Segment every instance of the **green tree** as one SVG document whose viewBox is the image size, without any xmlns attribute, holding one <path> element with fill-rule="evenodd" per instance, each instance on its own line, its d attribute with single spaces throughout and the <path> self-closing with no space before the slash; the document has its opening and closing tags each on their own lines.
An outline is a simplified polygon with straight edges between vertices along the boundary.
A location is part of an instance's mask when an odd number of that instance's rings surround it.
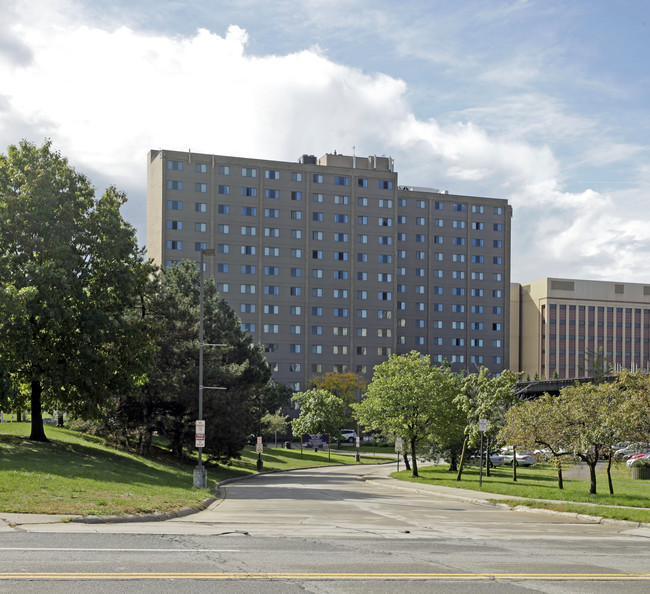
<svg viewBox="0 0 650 594">
<path fill-rule="evenodd" d="M 24 295 L 24 300 L 14 315 L 0 321 L 0 359 L 18 383 L 28 385 L 30 393 L 32 420 L 31 440 L 46 441 L 42 420 L 42 408 L 65 410 L 77 416 L 92 417 L 99 415 L 103 406 L 112 396 L 136 391 L 145 378 L 150 362 L 149 338 L 139 316 L 135 312 L 152 270 L 137 245 L 134 229 L 121 218 L 120 209 L 126 199 L 124 194 L 111 187 L 97 200 L 89 180 L 70 167 L 67 160 L 52 149 L 48 140 L 40 148 L 23 140 L 18 146 L 10 146 L 7 155 L 0 155 L 0 281 L 6 295 L 8 288 Z"/>
<path fill-rule="evenodd" d="M 142 453 L 149 453 L 152 434 L 156 431 L 170 440 L 173 454 L 180 456 L 185 447 L 193 447 L 194 423 L 198 413 L 199 294 L 200 272 L 192 261 L 183 261 L 179 265 L 161 270 L 155 290 L 145 300 L 146 317 L 156 332 L 156 353 L 154 365 L 140 393 L 121 399 L 115 417 L 119 427 L 137 432 Z M 204 452 L 220 462 L 238 456 L 250 433 L 257 431 L 260 415 L 260 403 L 265 401 L 267 391 L 276 389 L 270 382 L 270 371 L 260 347 L 253 344 L 251 338 L 241 330 L 241 323 L 229 304 L 218 296 L 213 278 L 205 280 L 204 301 L 204 343 L 226 345 L 221 347 L 204 346 L 204 386 L 224 388 L 224 390 L 204 389 L 204 417 L 206 421 L 206 444 Z"/>
<path fill-rule="evenodd" d="M 430 357 L 415 351 L 402 355 L 391 355 L 388 360 L 376 366 L 372 380 L 361 403 L 354 406 L 355 413 L 365 427 L 381 430 L 386 434 L 400 436 L 408 442 L 412 458 L 412 475 L 418 477 L 417 454 L 419 445 L 437 435 L 443 435 L 446 429 L 445 414 L 458 388 L 458 378 L 447 366 L 439 367 L 431 366 Z"/>
<path fill-rule="evenodd" d="M 508 409 L 505 415 L 505 425 L 500 429 L 499 438 L 504 444 L 513 446 L 516 455 L 516 448 L 532 449 L 538 446 L 548 449 L 552 457 L 553 462 L 557 469 L 558 483 L 559 489 L 563 489 L 562 458 L 573 453 L 565 449 L 567 438 L 564 425 L 557 402 L 557 398 L 544 393 L 539 399 L 520 402 Z"/>
<path fill-rule="evenodd" d="M 470 374 L 464 378 L 462 389 L 455 401 L 466 415 L 465 441 L 458 471 L 458 480 L 461 479 L 466 454 L 468 446 L 476 446 L 480 440 L 479 419 L 486 419 L 488 424 L 484 436 L 494 441 L 504 421 L 504 415 L 507 408 L 515 402 L 515 396 L 514 387 L 521 376 L 506 369 L 497 376 L 492 376 L 488 368 L 482 366 L 478 373 Z"/>
<path fill-rule="evenodd" d="M 346 418 L 344 401 L 339 397 L 326 390 L 318 389 L 313 389 L 302 392 L 295 393 L 291 399 L 299 403 L 300 409 L 299 416 L 291 422 L 293 436 L 300 436 L 306 434 L 328 434 L 332 438 L 337 439 L 341 437 L 340 430 Z"/>
<path fill-rule="evenodd" d="M 279 409 L 274 413 L 267 412 L 262 418 L 262 429 L 263 433 L 275 435 L 275 447 L 277 447 L 277 434 L 284 432 L 288 422 L 289 416 L 287 415 L 282 415 L 281 410 Z"/>
<path fill-rule="evenodd" d="M 352 372 L 340 373 L 328 372 L 323 375 L 312 377 L 310 382 L 313 387 L 326 390 L 334 394 L 342 399 L 346 407 L 346 412 L 351 411 L 353 404 L 360 400 L 361 395 L 367 387 L 367 381 L 361 376 Z"/>
</svg>

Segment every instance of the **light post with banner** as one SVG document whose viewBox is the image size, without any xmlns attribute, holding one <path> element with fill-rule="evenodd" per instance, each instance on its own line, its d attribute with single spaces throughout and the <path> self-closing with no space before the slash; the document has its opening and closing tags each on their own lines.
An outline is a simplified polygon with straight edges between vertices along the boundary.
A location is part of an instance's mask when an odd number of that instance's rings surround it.
<svg viewBox="0 0 650 594">
<path fill-rule="evenodd" d="M 487 428 L 487 419 L 479 419 L 479 430 L 481 435 L 480 440 L 480 446 L 479 467 L 480 471 L 479 472 L 479 486 L 482 487 L 483 461 L 483 441 L 484 433 Z"/>
</svg>

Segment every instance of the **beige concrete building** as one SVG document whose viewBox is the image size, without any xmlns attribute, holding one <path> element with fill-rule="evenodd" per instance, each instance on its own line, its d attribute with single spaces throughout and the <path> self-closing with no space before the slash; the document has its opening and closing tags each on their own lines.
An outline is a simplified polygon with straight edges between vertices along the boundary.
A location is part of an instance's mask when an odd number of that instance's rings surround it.
<svg viewBox="0 0 650 594">
<path fill-rule="evenodd" d="M 556 377 L 567 379 L 592 376 L 594 353 L 601 352 L 606 366 L 614 368 L 650 368 L 650 285 L 601 281 L 549 278 L 544 278 L 533 282 L 522 284 L 513 284 L 511 292 L 511 343 L 510 366 L 512 370 L 522 371 L 531 378 L 549 379 Z"/>
<path fill-rule="evenodd" d="M 311 377 L 330 371 L 353 371 L 370 377 L 374 366 L 392 354 L 415 350 L 430 354 L 435 362 L 450 361 L 455 369 L 472 369 L 484 364 L 496 373 L 509 365 L 510 211 L 507 200 L 453 195 L 433 189 L 399 185 L 392 158 L 327 154 L 320 159 L 304 154 L 296 163 L 164 150 L 148 154 L 148 254 L 164 267 L 184 259 L 198 261 L 201 249 L 216 248 L 216 257 L 206 257 L 206 273 L 215 277 L 219 290 L 241 318 L 242 327 L 264 346 L 276 380 L 302 390 Z"/>
</svg>

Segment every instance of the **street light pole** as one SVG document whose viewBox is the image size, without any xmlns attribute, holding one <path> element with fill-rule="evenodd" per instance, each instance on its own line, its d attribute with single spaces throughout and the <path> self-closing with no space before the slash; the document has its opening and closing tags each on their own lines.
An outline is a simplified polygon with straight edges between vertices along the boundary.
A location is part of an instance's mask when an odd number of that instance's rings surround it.
<svg viewBox="0 0 650 594">
<path fill-rule="evenodd" d="M 204 256 L 215 256 L 215 249 L 200 249 L 200 292 L 199 315 L 199 393 L 198 416 L 199 421 L 203 421 L 203 360 L 204 338 Z M 198 464 L 195 468 L 194 473 L 194 487 L 203 489 L 207 487 L 207 473 L 205 468 L 202 463 L 202 455 L 203 447 L 198 447 Z"/>
</svg>

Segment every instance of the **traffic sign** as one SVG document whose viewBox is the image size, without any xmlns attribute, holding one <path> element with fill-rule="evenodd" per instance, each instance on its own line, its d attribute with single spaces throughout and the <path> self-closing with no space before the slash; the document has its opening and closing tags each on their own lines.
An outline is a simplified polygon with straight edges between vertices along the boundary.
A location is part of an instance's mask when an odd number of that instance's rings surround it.
<svg viewBox="0 0 650 594">
<path fill-rule="evenodd" d="M 360 438 L 358 435 L 355 440 L 356 442 L 356 448 L 359 448 L 360 446 Z"/>
<path fill-rule="evenodd" d="M 196 436 L 195 443 L 195 447 L 200 448 L 206 447 L 205 446 L 205 434 L 197 434 Z"/>
<path fill-rule="evenodd" d="M 256 440 L 256 453 L 262 453 L 263 451 L 262 437 L 260 436 L 258 436 Z"/>
<path fill-rule="evenodd" d="M 395 452 L 399 452 L 403 451 L 403 439 L 400 437 L 396 437 L 395 442 Z"/>
<path fill-rule="evenodd" d="M 196 419 L 195 424 L 196 433 L 199 434 L 205 433 L 205 420 L 197 420 Z"/>
<path fill-rule="evenodd" d="M 485 432 L 487 429 L 487 419 L 479 419 L 479 431 L 481 432 Z"/>
</svg>

